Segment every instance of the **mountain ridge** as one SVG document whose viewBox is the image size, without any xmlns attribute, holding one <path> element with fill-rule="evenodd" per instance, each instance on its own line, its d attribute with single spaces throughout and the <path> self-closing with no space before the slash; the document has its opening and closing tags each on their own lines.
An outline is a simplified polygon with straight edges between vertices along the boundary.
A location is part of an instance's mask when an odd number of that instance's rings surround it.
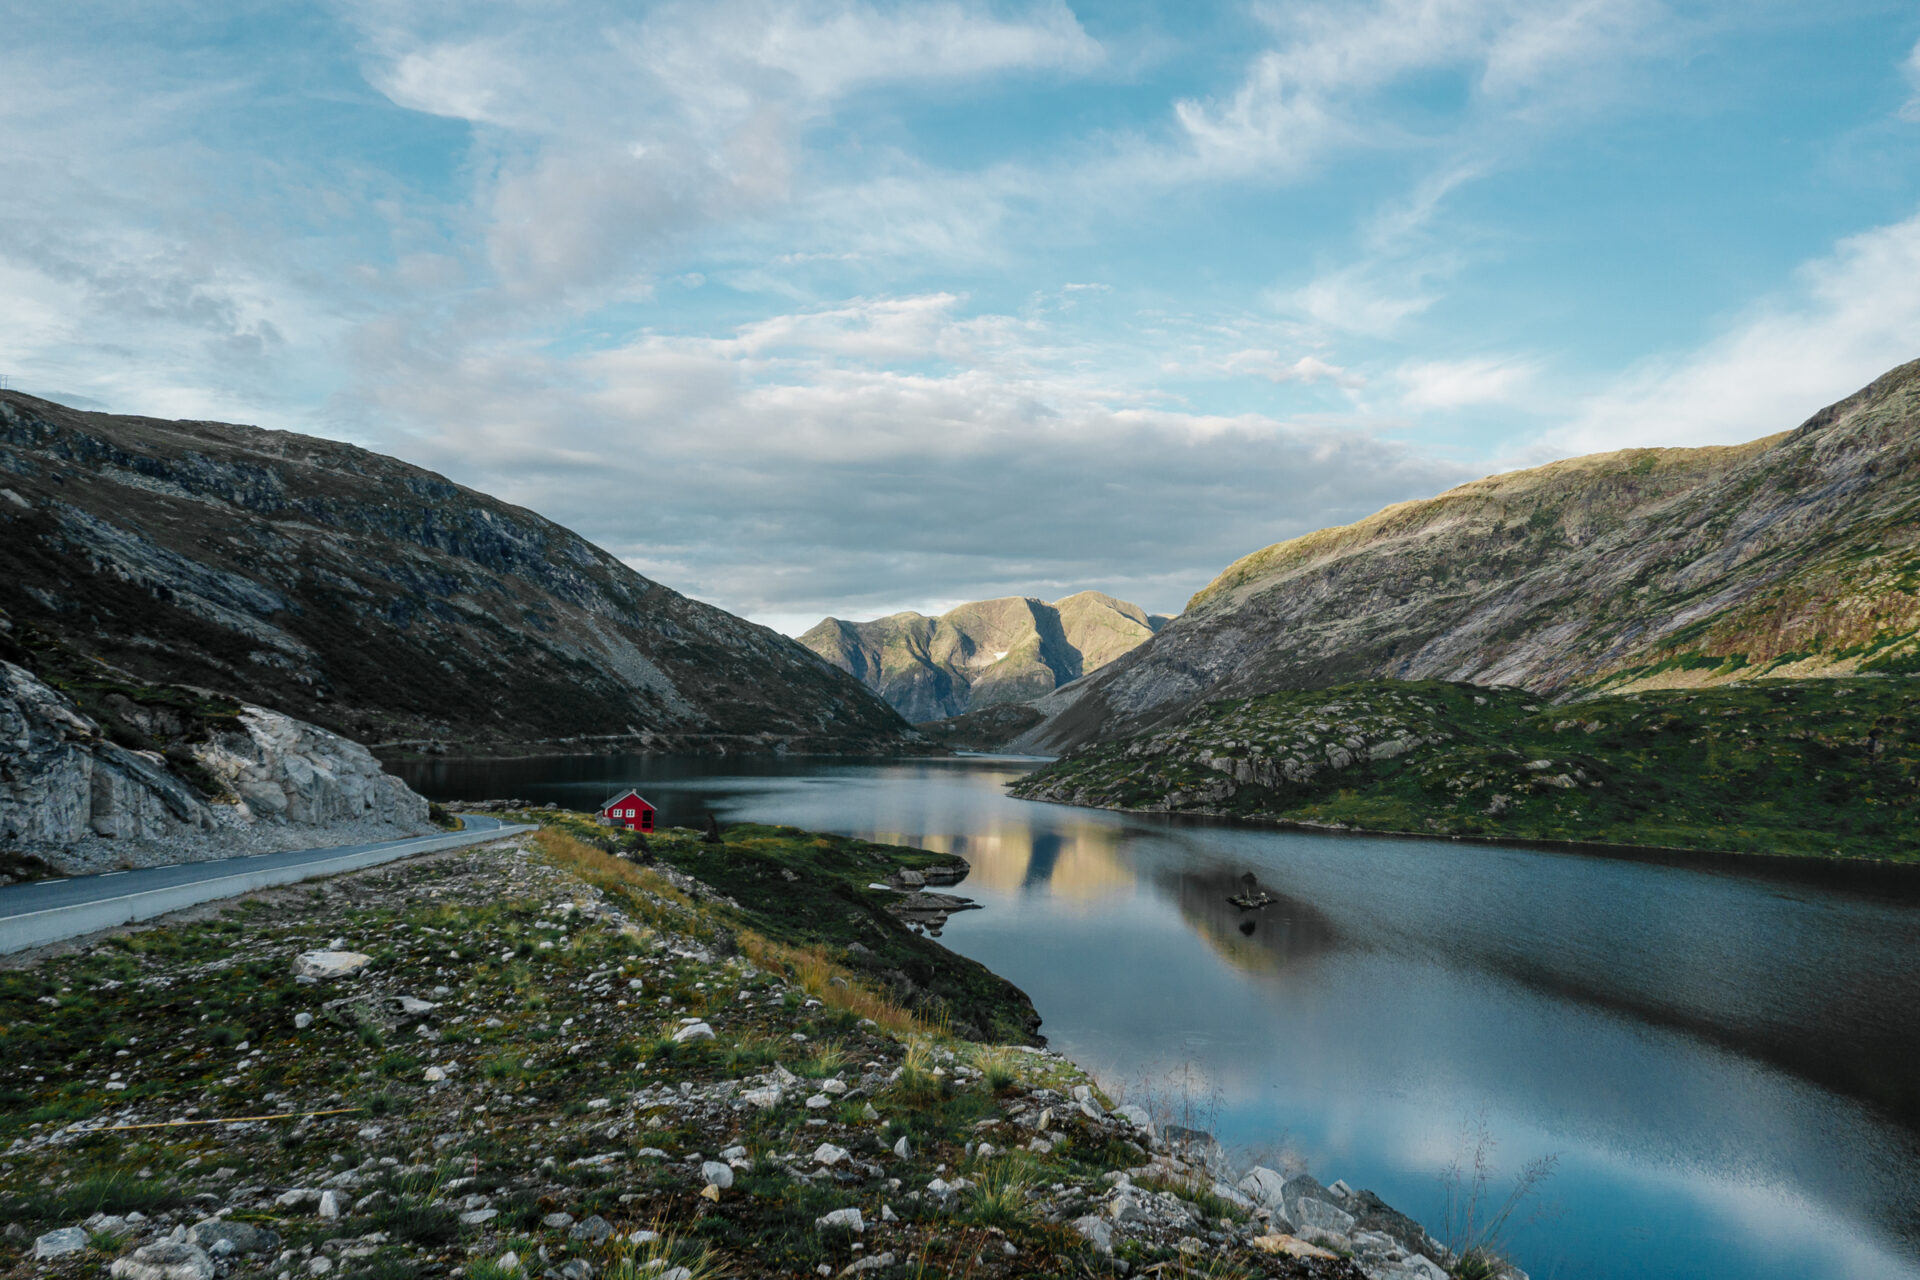
<svg viewBox="0 0 1920 1280">
<path fill-rule="evenodd" d="M 1545 696 L 1704 684 L 1749 678 L 1905 670 L 1920 649 L 1920 559 L 1915 550 L 1920 501 L 1920 360 L 1898 367 L 1793 429 L 1730 447 L 1624 450 L 1493 476 L 1243 556 L 1194 597 L 1187 612 L 1146 643 L 1075 685 L 1035 701 L 1041 720 L 1010 743 L 1015 749 L 1053 754 L 1168 723 L 1203 702 L 1368 679 L 1433 679 L 1519 687 Z"/>
<path fill-rule="evenodd" d="M 435 741 L 485 751 L 600 737 L 651 749 L 887 751 L 919 748 L 917 737 L 879 698 L 787 637 L 656 584 L 559 524 L 410 464 L 341 442 L 241 425 L 84 412 L 16 392 L 0 392 L 0 604 L 18 621 L 142 681 L 210 687 L 362 741 Z"/>
<path fill-rule="evenodd" d="M 1094 671 L 1151 637 L 1167 620 L 1107 594 L 1088 590 L 1050 602 L 1024 595 L 966 603 L 935 617 L 908 610 L 863 623 L 827 617 L 800 637 L 800 643 L 881 695 L 905 717 L 918 723 L 939 720 L 994 706 L 1031 700 Z"/>
</svg>

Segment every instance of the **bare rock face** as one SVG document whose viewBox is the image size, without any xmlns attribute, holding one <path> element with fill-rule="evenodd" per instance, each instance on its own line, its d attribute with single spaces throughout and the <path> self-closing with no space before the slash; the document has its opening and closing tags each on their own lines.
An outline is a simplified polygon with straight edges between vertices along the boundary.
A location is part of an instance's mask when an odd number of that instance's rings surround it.
<svg viewBox="0 0 1920 1280">
<path fill-rule="evenodd" d="M 255 819 L 305 826 L 324 826 L 364 819 L 417 827 L 427 822 L 428 802 L 384 770 L 368 750 L 358 743 L 282 714 L 248 706 L 239 715 L 246 734 L 226 734 L 193 753 L 202 766 L 228 786 Z"/>
<path fill-rule="evenodd" d="M 191 782 L 163 755 L 126 749 L 106 739 L 97 723 L 81 713 L 67 697 L 20 666 L 0 661 L 0 849 L 33 855 L 66 872 L 123 864 L 147 865 L 330 842 L 321 834 L 349 826 L 374 838 L 426 829 L 428 802 L 381 769 L 367 748 L 314 726 L 258 707 L 242 707 L 235 731 L 215 734 L 185 752 L 202 776 Z"/>
</svg>

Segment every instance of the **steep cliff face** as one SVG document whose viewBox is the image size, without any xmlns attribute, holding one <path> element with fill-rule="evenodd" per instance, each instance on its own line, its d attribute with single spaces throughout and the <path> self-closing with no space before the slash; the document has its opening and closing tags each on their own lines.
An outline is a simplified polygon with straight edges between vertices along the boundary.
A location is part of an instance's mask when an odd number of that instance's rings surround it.
<svg viewBox="0 0 1920 1280">
<path fill-rule="evenodd" d="M 653 747 L 800 748 L 830 751 L 890 750 L 912 742 L 912 732 L 880 699 L 791 640 L 651 582 L 562 527 L 408 464 L 336 442 L 242 426 L 82 413 L 17 393 L 0 392 L 0 605 L 18 621 L 148 681 L 213 687 L 367 742 L 433 738 L 472 748 L 612 735 Z"/>
<path fill-rule="evenodd" d="M 1837 675 L 1920 666 L 1920 361 L 1900 367 L 1788 433 L 1729 448 L 1627 450 L 1496 476 L 1254 553 L 1231 566 L 1158 636 L 1083 682 L 1036 703 L 1045 718 L 1017 740 L 1022 749 L 1054 752 L 1163 723 L 1206 701 L 1369 678 L 1438 679 L 1520 687 L 1540 693 L 1700 685 L 1766 676 Z"/>
<path fill-rule="evenodd" d="M 910 721 L 926 722 L 988 707 L 1033 699 L 1104 665 L 1149 639 L 1167 620 L 1105 594 L 1088 590 L 1049 604 L 1031 597 L 1011 597 L 967 604 L 934 618 L 910 611 L 859 624 L 828 617 L 801 637 L 801 643 L 877 692 Z"/>
<path fill-rule="evenodd" d="M 428 802 L 383 770 L 370 752 L 356 743 L 281 714 L 250 706 L 235 707 L 225 726 L 166 754 L 130 749 L 114 742 L 65 695 L 13 663 L 0 661 L 0 851 L 14 860 L 32 858 L 65 873 L 219 857 L 245 852 L 415 833 L 428 828 Z"/>
</svg>

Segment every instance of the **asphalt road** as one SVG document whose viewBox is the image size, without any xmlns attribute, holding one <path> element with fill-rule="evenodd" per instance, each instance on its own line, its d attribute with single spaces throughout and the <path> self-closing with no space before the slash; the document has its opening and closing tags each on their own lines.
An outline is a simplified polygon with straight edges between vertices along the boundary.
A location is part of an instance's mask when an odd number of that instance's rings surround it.
<svg viewBox="0 0 1920 1280">
<path fill-rule="evenodd" d="M 506 825 L 496 818 L 463 814 L 464 831 L 372 843 L 280 852 L 29 882 L 0 887 L 0 953 L 19 950 L 261 888 L 379 864 L 415 854 L 482 842 L 534 828 Z"/>
</svg>

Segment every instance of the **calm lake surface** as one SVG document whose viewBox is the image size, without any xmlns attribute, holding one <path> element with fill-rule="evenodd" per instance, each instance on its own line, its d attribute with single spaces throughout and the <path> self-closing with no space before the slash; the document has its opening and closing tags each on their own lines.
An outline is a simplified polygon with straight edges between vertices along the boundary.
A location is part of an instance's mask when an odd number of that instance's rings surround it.
<svg viewBox="0 0 1920 1280">
<path fill-rule="evenodd" d="M 1369 1187 L 1446 1239 L 1443 1174 L 1488 1139 L 1498 1201 L 1525 1162 L 1552 1156 L 1555 1172 L 1518 1213 L 1507 1243 L 1534 1277 L 1920 1278 L 1920 905 L 1909 899 L 1780 882 L 1718 868 L 1686 868 L 1525 849 L 1275 831 L 1022 803 L 1002 791 L 1029 763 L 981 759 L 887 762 L 605 756 L 507 761 L 443 761 L 395 769 L 426 795 L 445 800 L 515 797 L 591 810 L 617 787 L 636 782 L 669 823 L 772 821 L 960 854 L 974 867 L 961 891 L 987 907 L 954 917 L 942 941 L 1010 978 L 1032 996 L 1051 1044 L 1093 1070 L 1110 1090 L 1215 1131 L 1227 1145 L 1274 1165 L 1290 1155 L 1319 1177 Z M 1249 917 L 1224 902 L 1247 870 L 1287 900 Z"/>
</svg>

